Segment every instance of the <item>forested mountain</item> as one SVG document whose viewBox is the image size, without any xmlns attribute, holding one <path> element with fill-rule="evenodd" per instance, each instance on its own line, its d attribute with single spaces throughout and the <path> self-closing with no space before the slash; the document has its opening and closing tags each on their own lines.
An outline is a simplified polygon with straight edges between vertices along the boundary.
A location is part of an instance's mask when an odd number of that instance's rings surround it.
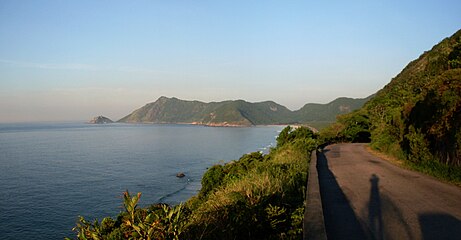
<svg viewBox="0 0 461 240">
<path fill-rule="evenodd" d="M 369 98 L 363 99 L 339 98 L 327 104 L 307 104 L 301 109 L 296 111 L 292 111 L 281 105 L 271 101 L 252 103 L 241 100 L 205 103 L 197 101 L 187 101 L 174 98 L 161 97 L 156 101 L 145 105 L 123 118 L 118 122 L 137 123 L 182 123 L 215 126 L 244 126 L 261 125 L 302 123 L 320 121 L 328 121 L 333 122 L 338 114 L 348 113 L 362 106 Z"/>
<path fill-rule="evenodd" d="M 372 124 L 372 138 L 374 146 L 384 149 L 401 149 L 409 159 L 416 162 L 428 160 L 435 158 L 441 162 L 461 166 L 461 29 L 452 36 L 443 40 L 429 51 L 422 54 L 418 59 L 411 62 L 365 106 Z"/>
<path fill-rule="evenodd" d="M 344 114 L 352 112 L 354 110 L 361 108 L 367 101 L 371 99 L 374 95 L 372 95 L 366 98 L 360 98 L 358 99 L 342 97 L 338 98 L 331 102 L 326 104 L 309 103 L 303 106 L 302 108 L 295 112 L 297 122 L 309 122 L 322 121 L 331 122 L 335 121 L 338 114 Z"/>
<path fill-rule="evenodd" d="M 134 123 L 138 122 L 153 123 L 182 123 L 206 125 L 227 126 L 245 126 L 267 124 L 274 124 L 283 123 L 285 118 L 292 112 L 286 108 L 273 102 L 250 103 L 242 100 L 206 103 L 197 101 L 187 101 L 174 98 L 160 97 L 157 101 L 147 104 L 134 112 L 123 118 L 118 122 L 127 122 Z"/>
</svg>

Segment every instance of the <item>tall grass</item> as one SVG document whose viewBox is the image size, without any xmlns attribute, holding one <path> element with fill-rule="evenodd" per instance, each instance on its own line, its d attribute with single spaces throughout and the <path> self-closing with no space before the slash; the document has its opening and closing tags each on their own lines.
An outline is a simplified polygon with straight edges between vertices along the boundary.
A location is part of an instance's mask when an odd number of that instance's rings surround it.
<svg viewBox="0 0 461 240">
<path fill-rule="evenodd" d="M 197 205 L 198 199 L 193 199 L 185 205 L 193 206 L 187 230 L 191 236 L 199 236 L 207 239 L 300 239 L 302 231 L 302 222 L 304 209 L 303 205 L 307 178 L 308 163 L 311 150 L 315 148 L 315 141 L 294 138 L 289 142 L 276 148 L 261 161 L 252 161 L 252 168 L 247 168 L 245 173 L 220 186 Z M 238 168 L 238 164 L 234 163 L 234 167 Z"/>
<path fill-rule="evenodd" d="M 448 165 L 437 161 L 426 161 L 415 163 L 407 161 L 405 164 L 412 169 L 426 174 L 445 181 L 450 182 L 456 185 L 461 186 L 461 167 L 457 167 Z"/>
</svg>

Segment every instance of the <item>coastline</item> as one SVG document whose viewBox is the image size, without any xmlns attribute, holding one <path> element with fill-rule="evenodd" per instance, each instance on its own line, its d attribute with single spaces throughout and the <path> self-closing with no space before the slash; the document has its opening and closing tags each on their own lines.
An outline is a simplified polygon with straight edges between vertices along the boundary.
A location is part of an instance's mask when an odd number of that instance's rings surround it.
<svg viewBox="0 0 461 240">
<path fill-rule="evenodd" d="M 120 200 L 119 193 L 128 189 L 134 192 L 143 192 L 140 208 L 159 201 L 171 204 L 180 204 L 198 193 L 203 172 L 207 169 L 223 160 L 227 162 L 237 159 L 245 153 L 252 152 L 271 143 L 275 143 L 274 137 L 278 129 L 250 128 L 235 131 L 231 128 L 221 130 L 191 125 L 187 126 L 134 124 L 120 124 L 90 125 L 81 120 L 57 124 L 41 123 L 5 125 L 0 126 L 2 134 L 2 149 L 8 158 L 1 158 L 4 164 L 9 170 L 5 172 L 3 184 L 8 187 L 2 190 L 2 196 L 16 196 L 22 200 L 15 204 L 16 207 L 1 213 L 15 217 L 0 225 L 1 229 L 7 229 L 2 236 L 15 236 L 19 238 L 27 238 L 26 234 L 18 231 L 27 228 L 28 221 L 26 211 L 38 216 L 45 209 L 54 209 L 52 214 L 43 217 L 29 230 L 39 239 L 51 239 L 55 236 L 73 234 L 70 229 L 74 226 L 78 215 L 93 219 L 108 216 L 116 216 L 119 212 Z M 55 200 L 51 202 L 42 201 L 44 194 Z M 175 176 L 180 170 L 187 176 L 180 179 Z M 7 224 L 15 224 L 16 228 L 8 228 Z"/>
<path fill-rule="evenodd" d="M 315 133 L 316 133 L 320 132 L 315 128 L 307 124 L 298 123 L 288 124 L 283 123 L 279 124 L 241 124 L 224 122 L 222 123 L 213 123 L 191 122 L 149 122 L 145 121 L 141 122 L 136 122 L 132 121 L 122 122 L 117 121 L 113 123 L 135 124 L 139 124 L 168 125 L 189 125 L 193 126 L 214 127 L 219 127 L 240 128 L 263 127 L 285 127 L 290 126 L 294 129 L 296 129 L 302 127 L 306 127 L 310 129 Z"/>
</svg>

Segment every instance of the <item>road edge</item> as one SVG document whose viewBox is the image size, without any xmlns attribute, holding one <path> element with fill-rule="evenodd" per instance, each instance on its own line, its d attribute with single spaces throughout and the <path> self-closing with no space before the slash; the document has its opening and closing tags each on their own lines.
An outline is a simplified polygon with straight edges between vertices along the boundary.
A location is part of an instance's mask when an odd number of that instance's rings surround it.
<svg viewBox="0 0 461 240">
<path fill-rule="evenodd" d="M 320 193 L 317 166 L 317 150 L 311 152 L 311 158 L 309 166 L 309 171 L 307 185 L 303 226 L 303 240 L 325 240 L 327 239 L 324 219 L 322 202 Z"/>
</svg>

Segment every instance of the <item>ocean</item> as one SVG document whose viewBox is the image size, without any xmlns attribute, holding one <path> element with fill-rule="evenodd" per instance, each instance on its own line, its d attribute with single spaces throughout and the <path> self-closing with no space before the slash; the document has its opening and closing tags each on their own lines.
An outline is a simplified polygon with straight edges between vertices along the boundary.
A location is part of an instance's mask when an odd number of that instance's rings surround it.
<svg viewBox="0 0 461 240">
<path fill-rule="evenodd" d="M 0 239 L 61 239 L 75 236 L 71 229 L 75 226 L 78 216 L 83 216 L 88 220 L 101 219 L 107 216 L 115 217 L 122 209 L 122 194 L 126 189 L 132 193 L 142 192 L 140 207 L 160 202 L 175 204 L 185 201 L 199 191 L 201 177 L 208 167 L 237 159 L 243 154 L 256 151 L 267 152 L 269 148 L 275 145 L 275 137 L 283 127 L 277 126 L 242 128 L 228 128 L 181 125 L 125 124 L 92 125 L 81 123 L 22 123 L 18 124 L 0 124 Z M 175 176 L 181 171 L 186 175 L 183 179 Z"/>
</svg>

